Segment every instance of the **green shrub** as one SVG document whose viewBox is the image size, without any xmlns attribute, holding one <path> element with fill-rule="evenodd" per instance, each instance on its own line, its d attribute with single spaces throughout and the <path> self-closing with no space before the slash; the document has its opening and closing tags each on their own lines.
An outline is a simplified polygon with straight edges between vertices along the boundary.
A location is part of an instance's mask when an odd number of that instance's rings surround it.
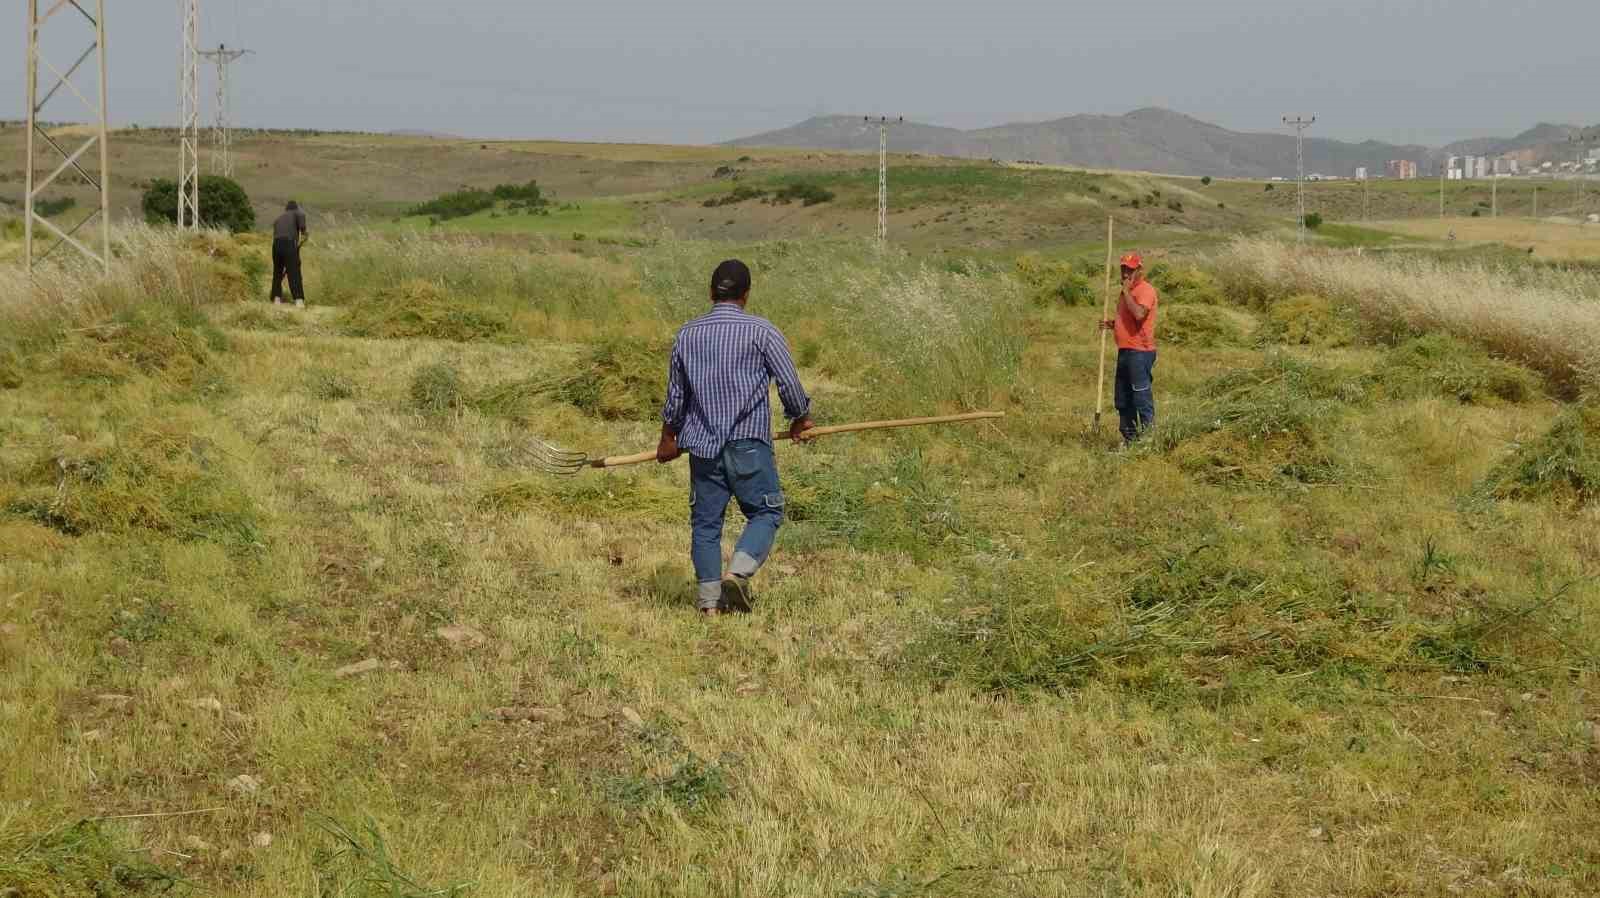
<svg viewBox="0 0 1600 898">
<path fill-rule="evenodd" d="M 495 194 L 474 187 L 444 194 L 432 200 L 414 206 L 405 213 L 406 216 L 425 216 L 442 221 L 468 216 L 493 207 L 496 202 Z"/>
<path fill-rule="evenodd" d="M 1270 183 L 1270 182 L 1265 184 L 1264 192 L 1271 192 L 1275 189 L 1274 184 Z"/>
<path fill-rule="evenodd" d="M 1305 215 L 1304 220 L 1304 225 L 1307 229 L 1314 230 L 1318 228 L 1323 224 L 1324 220 L 1320 213 L 1313 212 Z"/>
<path fill-rule="evenodd" d="M 539 186 L 537 180 L 531 180 L 522 185 L 510 184 L 503 184 L 497 185 L 492 189 L 491 194 L 495 200 L 512 204 L 539 206 L 545 205 L 549 202 L 543 195 L 543 191 Z"/>
<path fill-rule="evenodd" d="M 1495 498 L 1525 500 L 1548 499 L 1576 505 L 1585 505 L 1600 501 L 1600 405 L 1592 401 L 1570 407 L 1559 416 L 1549 430 L 1541 437 L 1520 447 L 1486 477 L 1482 487 Z"/>
<path fill-rule="evenodd" d="M 1213 179 L 1209 176 L 1204 176 L 1200 179 L 1200 183 L 1204 186 L 1208 186 L 1212 183 Z"/>
<path fill-rule="evenodd" d="M 835 197 L 834 193 L 818 185 L 807 182 L 794 182 L 779 189 L 773 196 L 773 203 L 783 205 L 796 201 L 801 202 L 803 206 L 808 207 L 825 203 L 832 201 Z"/>
<path fill-rule="evenodd" d="M 729 194 L 705 200 L 702 205 L 708 208 L 713 208 L 737 204 L 747 201 L 761 198 L 767 195 L 766 191 L 757 189 L 746 185 L 741 185 L 734 188 Z"/>
<path fill-rule="evenodd" d="M 54 217 L 75 207 L 77 203 L 75 198 L 69 196 L 54 200 L 36 200 L 34 205 L 35 213 L 45 217 Z"/>
<path fill-rule="evenodd" d="M 255 212 L 246 193 L 238 183 L 226 177 L 214 175 L 201 175 L 198 182 L 200 224 L 204 227 L 224 229 L 237 233 L 252 230 L 256 224 Z M 142 197 L 142 209 L 146 222 L 153 224 L 167 223 L 178 224 L 178 199 L 176 182 L 168 179 L 155 179 Z"/>
</svg>

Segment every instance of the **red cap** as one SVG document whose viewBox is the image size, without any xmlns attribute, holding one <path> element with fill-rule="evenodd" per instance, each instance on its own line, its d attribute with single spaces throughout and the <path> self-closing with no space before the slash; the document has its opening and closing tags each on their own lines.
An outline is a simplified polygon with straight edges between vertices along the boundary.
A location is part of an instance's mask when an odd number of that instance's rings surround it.
<svg viewBox="0 0 1600 898">
<path fill-rule="evenodd" d="M 1121 257 L 1120 261 L 1121 267 L 1126 268 L 1135 269 L 1142 268 L 1142 257 L 1136 252 L 1131 252 Z"/>
</svg>

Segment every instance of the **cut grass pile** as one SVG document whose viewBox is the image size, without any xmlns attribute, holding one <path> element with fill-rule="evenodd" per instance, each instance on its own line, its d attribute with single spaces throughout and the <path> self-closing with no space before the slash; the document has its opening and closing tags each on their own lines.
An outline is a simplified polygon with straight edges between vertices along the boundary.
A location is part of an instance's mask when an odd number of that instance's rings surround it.
<svg viewBox="0 0 1600 898">
<path fill-rule="evenodd" d="M 231 349 L 228 338 L 197 310 L 156 306 L 126 308 L 100 324 L 78 330 L 68 336 L 56 353 L 60 373 L 75 380 L 119 383 L 137 375 L 159 375 L 173 383 L 191 387 L 204 379 L 220 377 L 215 358 Z"/>
<path fill-rule="evenodd" d="M 1159 426 L 1146 444 L 1151 451 L 1169 454 L 1187 472 L 1213 482 L 1247 482 L 1261 484 L 1287 481 L 1304 484 L 1342 483 L 1352 476 L 1346 454 L 1336 451 L 1332 444 L 1347 404 L 1365 397 L 1359 385 L 1348 373 L 1306 363 L 1277 352 L 1259 367 L 1231 372 L 1209 380 L 1197 392 L 1202 400 Z"/>
<path fill-rule="evenodd" d="M 1542 436 L 1520 447 L 1488 476 L 1483 486 L 1495 498 L 1525 500 L 1548 500 L 1568 505 L 1581 506 L 1600 502 L 1600 404 L 1590 402 L 1567 408 Z"/>
<path fill-rule="evenodd" d="M 1047 260 L 1037 253 L 1028 253 L 1020 256 L 1015 264 L 1015 275 L 1028 291 L 1030 300 L 1036 307 L 1057 304 L 1069 306 L 1094 305 L 1100 298 L 1093 279 L 1094 273 L 1091 266 L 1073 262 Z"/>
<path fill-rule="evenodd" d="M 433 416 L 470 407 L 481 414 L 525 423 L 534 420 L 548 401 L 562 402 L 602 421 L 650 420 L 659 415 L 664 401 L 671 340 L 619 337 L 591 345 L 558 376 L 527 377 L 472 387 L 454 362 L 441 362 L 422 367 L 413 377 L 410 388 L 411 406 Z"/>
<path fill-rule="evenodd" d="M 1282 344 L 1333 348 L 1349 346 L 1357 337 L 1356 320 L 1348 310 L 1336 309 L 1333 303 L 1323 297 L 1310 294 L 1298 294 L 1272 302 L 1268 309 L 1263 335 L 1268 339 Z"/>
<path fill-rule="evenodd" d="M 339 320 L 343 332 L 349 336 L 382 339 L 433 339 L 457 342 L 492 341 L 504 338 L 509 326 L 509 320 L 495 311 L 457 298 L 440 285 L 422 280 L 414 280 L 364 293 L 345 308 Z"/>
<path fill-rule="evenodd" d="M 1386 395 L 1395 399 L 1407 399 L 1431 395 L 1454 399 L 1464 404 L 1485 405 L 1528 402 L 1542 393 L 1541 378 L 1528 368 L 1495 358 L 1479 345 L 1443 334 L 1431 334 L 1407 341 L 1387 353 L 1382 365 L 1375 375 Z"/>
<path fill-rule="evenodd" d="M 135 847 L 124 847 L 98 822 L 83 821 L 47 834 L 29 844 L 15 845 L 0 842 L 0 883 L 13 898 L 111 898 L 117 896 L 162 895 L 184 885 L 181 876 L 151 863 L 146 853 Z"/>
<path fill-rule="evenodd" d="M 229 472 L 229 461 L 215 445 L 193 434 L 188 420 L 183 418 L 139 421 L 105 436 L 81 439 L 68 434 L 17 470 L 5 472 L 7 497 L 3 505 L 7 513 L 25 518 L 71 536 L 98 533 L 123 534 L 140 529 L 185 540 L 214 540 L 240 549 L 258 542 L 260 531 L 253 503 Z"/>
<path fill-rule="evenodd" d="M 1174 305 L 1162 305 L 1159 310 L 1157 324 L 1160 341 L 1164 345 L 1201 348 L 1244 345 L 1248 343 L 1255 329 L 1248 317 L 1228 308 L 1195 303 L 1185 303 Z"/>
</svg>

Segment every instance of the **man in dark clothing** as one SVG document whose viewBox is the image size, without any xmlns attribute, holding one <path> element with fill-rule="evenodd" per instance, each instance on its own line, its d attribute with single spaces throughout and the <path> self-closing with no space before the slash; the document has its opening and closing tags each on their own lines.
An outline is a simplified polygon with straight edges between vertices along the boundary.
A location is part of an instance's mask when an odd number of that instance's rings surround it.
<svg viewBox="0 0 1600 898">
<path fill-rule="evenodd" d="M 784 501 L 772 449 L 769 386 L 774 380 L 794 439 L 803 441 L 812 425 L 808 401 L 783 335 L 769 322 L 745 311 L 751 284 L 749 268 L 735 259 L 718 266 L 711 280 L 711 311 L 683 326 L 674 341 L 657 460 L 666 463 L 686 451 L 690 454 L 691 557 L 698 583 L 698 608 L 706 615 L 751 610 L 750 580 L 768 557 L 783 519 Z M 724 515 L 730 499 L 736 499 L 748 522 L 735 548 L 727 576 L 723 577 L 721 543 Z"/>
<path fill-rule="evenodd" d="M 273 277 L 271 297 L 275 305 L 283 301 L 283 278 L 287 274 L 291 294 L 297 307 L 304 307 L 304 291 L 301 272 L 300 249 L 308 232 L 305 214 L 294 200 L 287 202 L 286 211 L 275 220 L 273 227 Z"/>
</svg>

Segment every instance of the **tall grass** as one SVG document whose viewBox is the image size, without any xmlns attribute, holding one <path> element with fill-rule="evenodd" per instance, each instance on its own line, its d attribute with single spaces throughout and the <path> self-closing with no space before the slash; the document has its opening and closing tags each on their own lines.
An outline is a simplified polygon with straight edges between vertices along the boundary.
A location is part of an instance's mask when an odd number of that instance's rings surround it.
<svg viewBox="0 0 1600 898">
<path fill-rule="evenodd" d="M 1306 250 L 1268 239 L 1246 238 L 1235 241 L 1215 264 L 1234 297 L 1259 306 L 1296 294 L 1317 294 L 1355 310 L 1372 330 L 1397 336 L 1442 331 L 1482 345 L 1497 354 L 1523 363 L 1547 376 L 1560 393 L 1570 396 L 1600 384 L 1600 277 L 1588 272 L 1448 263 L 1421 256 L 1391 254 L 1368 256 Z"/>
<path fill-rule="evenodd" d="M 69 328 L 95 323 L 115 313 L 152 299 L 173 305 L 195 307 L 221 301 L 243 299 L 252 292 L 243 266 L 234 264 L 225 254 L 243 255 L 226 235 L 207 233 L 197 237 L 169 228 L 132 225 L 115 230 L 109 275 L 95 262 L 65 251 L 46 264 L 38 265 L 31 277 L 19 266 L 0 266 L 0 347 L 57 339 Z M 233 249 L 211 251 L 224 245 Z"/>
<path fill-rule="evenodd" d="M 934 406 L 973 407 L 996 401 L 1016 379 L 1024 343 L 1022 321 L 1026 311 L 1025 289 L 1010 276 L 990 271 L 955 272 L 895 254 L 882 255 L 856 242 L 773 241 L 741 247 L 670 241 L 646 251 L 638 261 L 645 291 L 661 298 L 675 320 L 686 320 L 706 309 L 708 275 L 719 260 L 735 254 L 751 265 L 754 275 L 749 311 L 772 320 L 784 331 L 795 353 L 826 374 L 859 382 L 864 389 L 852 399 L 863 413 L 909 412 Z"/>
</svg>

